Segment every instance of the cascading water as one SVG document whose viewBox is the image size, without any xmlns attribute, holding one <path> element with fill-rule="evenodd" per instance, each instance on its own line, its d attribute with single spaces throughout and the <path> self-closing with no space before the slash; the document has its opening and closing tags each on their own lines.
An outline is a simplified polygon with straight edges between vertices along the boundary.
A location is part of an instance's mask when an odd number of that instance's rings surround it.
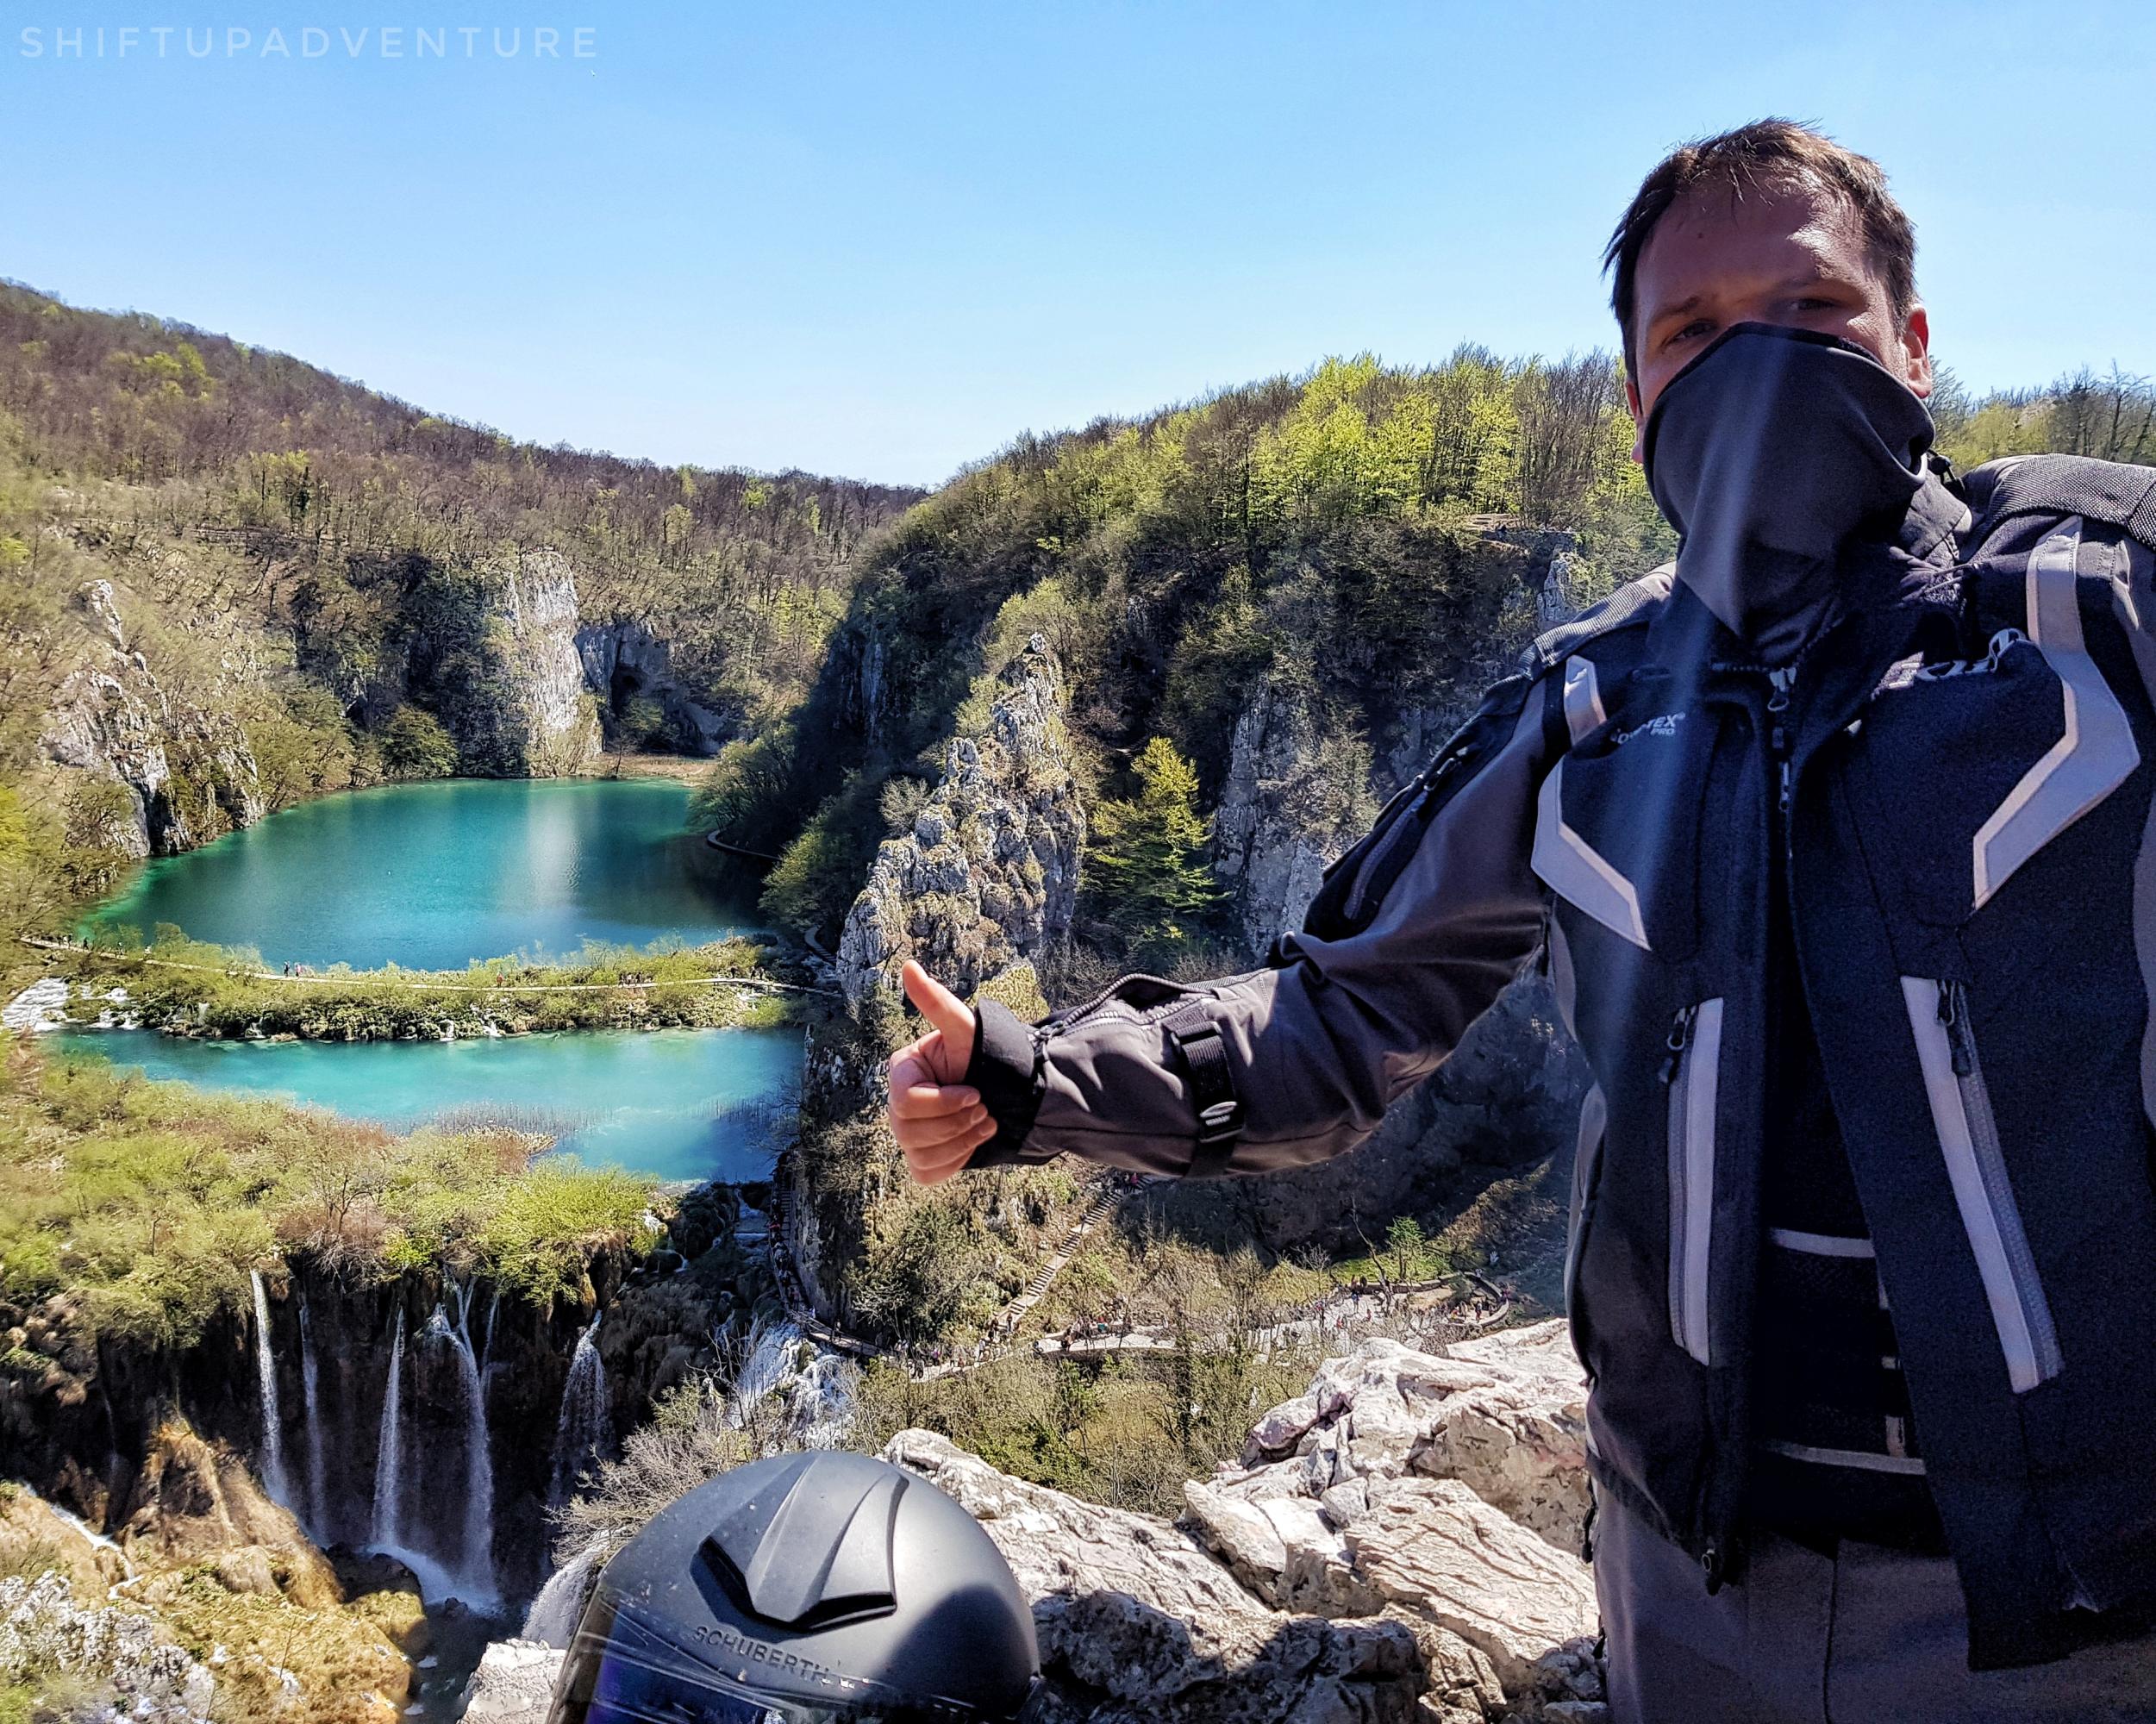
<svg viewBox="0 0 2156 1724">
<path fill-rule="evenodd" d="M 397 1548 L 400 1543 L 399 1447 L 402 1370 L 406 1321 L 401 1302 L 397 1314 L 382 1417 L 373 1496 L 372 1541 L 376 1549 L 385 1550 Z"/>
<path fill-rule="evenodd" d="M 814 1346 L 808 1364 L 798 1363 L 803 1333 L 789 1320 L 759 1322 L 750 1332 L 748 1353 L 736 1373 L 728 1397 L 728 1421 L 734 1429 L 745 1429 L 765 1402 L 777 1401 L 778 1417 L 757 1420 L 768 1440 L 784 1446 L 825 1448 L 841 1446 L 850 1429 L 858 1373 L 844 1356 Z"/>
<path fill-rule="evenodd" d="M 759 1321 L 751 1329 L 748 1354 L 736 1374 L 728 1396 L 728 1422 L 735 1430 L 742 1427 L 752 1409 L 780 1387 L 792 1369 L 793 1348 L 802 1337 L 800 1328 L 789 1320 Z"/>
<path fill-rule="evenodd" d="M 549 1577 L 534 1600 L 520 1631 L 520 1638 L 561 1649 L 567 1648 L 580 1621 L 603 1548 L 602 1542 L 595 1539 Z"/>
<path fill-rule="evenodd" d="M 466 1451 L 465 1521 L 463 1538 L 463 1581 L 472 1595 L 467 1602 L 493 1599 L 496 1594 L 492 1552 L 492 1512 L 494 1491 L 484 1377 L 473 1352 L 468 1329 L 472 1292 L 468 1285 L 459 1294 L 457 1327 L 449 1334 L 456 1350 L 466 1404 Z"/>
<path fill-rule="evenodd" d="M 291 1508 L 289 1484 L 284 1460 L 282 1427 L 275 1364 L 271 1346 L 269 1311 L 265 1284 L 259 1271 L 250 1271 L 256 1325 L 258 1374 L 263 1430 L 261 1471 L 264 1488 L 273 1502 Z"/>
<path fill-rule="evenodd" d="M 303 1284 L 299 1309 L 305 1427 L 307 1433 L 310 1534 L 319 1545 L 330 1542 L 327 1508 L 326 1454 L 320 1421 L 318 1391 L 318 1360 L 312 1338 L 309 1309 Z"/>
<path fill-rule="evenodd" d="M 588 1465 L 603 1450 L 609 1437 L 604 1369 L 596 1339 L 602 1318 L 597 1315 L 579 1340 L 573 1355 L 562 1399 L 548 1498 L 550 1507 L 561 1507 Z"/>
</svg>

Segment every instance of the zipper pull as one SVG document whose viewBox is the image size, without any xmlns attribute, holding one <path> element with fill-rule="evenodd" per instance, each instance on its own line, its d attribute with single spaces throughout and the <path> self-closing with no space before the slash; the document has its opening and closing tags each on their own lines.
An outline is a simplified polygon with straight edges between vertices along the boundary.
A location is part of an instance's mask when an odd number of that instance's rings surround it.
<svg viewBox="0 0 2156 1724">
<path fill-rule="evenodd" d="M 1790 689 L 1797 671 L 1794 665 L 1767 671 L 1772 690 L 1765 704 L 1767 713 L 1777 715 L 1771 728 L 1769 740 L 1772 756 L 1778 764 L 1778 800 L 1779 811 L 1785 815 L 1790 805 L 1793 789 L 1793 775 L 1788 731 L 1779 715 L 1787 711 L 1790 704 Z"/>
<path fill-rule="evenodd" d="M 1710 1537 L 1703 1547 L 1701 1558 L 1707 1593 L 1711 1596 L 1719 1590 L 1722 1580 L 1723 1558 L 1719 1543 Z"/>
<path fill-rule="evenodd" d="M 1965 1078 L 1972 1074 L 1976 1065 L 1972 1032 L 1969 1024 L 1965 991 L 1959 982 L 1940 983 L 1938 1020 L 1946 1029 L 1950 1047 L 1952 1070 L 1957 1077 Z"/>
<path fill-rule="evenodd" d="M 1689 1044 L 1692 1028 L 1697 1011 L 1697 1006 L 1687 1006 L 1678 1013 L 1665 1041 L 1666 1053 L 1659 1069 L 1659 1082 L 1666 1087 L 1673 1083 Z"/>
</svg>

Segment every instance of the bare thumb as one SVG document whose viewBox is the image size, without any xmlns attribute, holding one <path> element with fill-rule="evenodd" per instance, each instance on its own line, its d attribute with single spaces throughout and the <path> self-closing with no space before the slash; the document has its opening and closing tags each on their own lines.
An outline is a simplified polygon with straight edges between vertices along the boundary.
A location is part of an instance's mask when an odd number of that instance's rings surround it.
<svg viewBox="0 0 2156 1724">
<path fill-rule="evenodd" d="M 971 1055 L 976 1015 L 962 1000 L 933 977 L 916 960 L 907 959 L 902 968 L 901 981 L 909 997 L 934 1028 L 942 1034 L 948 1053 L 962 1065 Z"/>
</svg>

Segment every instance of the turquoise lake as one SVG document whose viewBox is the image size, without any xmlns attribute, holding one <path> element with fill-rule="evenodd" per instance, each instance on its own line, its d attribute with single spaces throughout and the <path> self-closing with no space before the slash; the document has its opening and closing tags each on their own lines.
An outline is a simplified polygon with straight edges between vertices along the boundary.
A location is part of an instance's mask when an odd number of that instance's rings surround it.
<svg viewBox="0 0 2156 1724">
<path fill-rule="evenodd" d="M 570 954 L 589 940 L 645 946 L 675 938 L 691 945 L 758 927 L 753 902 L 684 825 L 688 791 L 677 781 L 465 781 L 384 787 L 334 796 L 278 814 L 193 853 L 154 861 L 91 921 L 152 928 L 169 921 L 193 938 L 259 950 L 266 961 L 459 969 L 475 957 Z M 438 1041 L 236 1043 L 193 1040 L 146 1032 L 66 1032 L 60 1043 L 147 1072 L 209 1088 L 281 1096 L 403 1129 L 422 1123 L 495 1121 L 556 1133 L 559 1152 L 671 1179 L 755 1179 L 769 1174 L 768 1105 L 788 1095 L 801 1067 L 802 1033 L 791 1029 L 573 1033 Z"/>
<path fill-rule="evenodd" d="M 278 1096 L 402 1129 L 424 1123 L 493 1121 L 557 1134 L 557 1149 L 593 1165 L 617 1165 L 665 1179 L 754 1180 L 769 1175 L 770 1159 L 756 1105 L 784 1094 L 801 1066 L 802 1040 L 798 1029 L 566 1033 L 451 1042 L 217 1042 L 168 1036 L 148 1031 L 65 1032 L 58 1040 L 67 1051 L 87 1051 L 158 1078 L 181 1079 L 206 1088 Z"/>
<path fill-rule="evenodd" d="M 472 958 L 573 953 L 587 939 L 643 946 L 672 934 L 696 944 L 757 926 L 752 903 L 729 900 L 713 886 L 709 847 L 684 828 L 689 795 L 684 784 L 663 779 L 465 780 L 386 786 L 334 796 L 285 810 L 195 851 L 150 862 L 125 893 L 92 915 L 93 923 L 135 926 L 147 938 L 159 922 L 175 924 L 197 940 L 258 948 L 268 964 L 347 962 L 359 967 L 461 968 Z"/>
</svg>

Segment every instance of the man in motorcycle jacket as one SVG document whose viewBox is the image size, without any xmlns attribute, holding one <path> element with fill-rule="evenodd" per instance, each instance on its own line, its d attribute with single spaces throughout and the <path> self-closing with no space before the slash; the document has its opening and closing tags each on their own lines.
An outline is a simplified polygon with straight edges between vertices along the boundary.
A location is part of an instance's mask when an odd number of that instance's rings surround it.
<svg viewBox="0 0 2156 1724">
<path fill-rule="evenodd" d="M 891 1123 L 917 1178 L 1073 1153 L 1151 1172 L 1205 1177 L 1303 1165 L 1355 1146 L 1528 964 L 1543 965 L 1597 1078 L 1580 1118 L 1565 1272 L 1567 1317 L 1589 1385 L 1585 1436 L 1613 1712 L 1628 1719 L 2156 1718 L 2156 469 L 2039 455 L 1953 473 L 1934 452 L 1928 315 L 1914 295 L 1912 233 L 1874 165 L 1804 128 L 1765 121 L 1678 151 L 1649 175 L 1609 246 L 1640 461 L 1681 545 L 1677 559 L 1540 640 L 1328 877 L 1306 918 L 1253 972 L 1184 985 L 1139 976 L 1033 1026 L 985 998 L 969 1009 L 911 964 L 904 982 L 933 1028 L 891 1060 Z"/>
</svg>

